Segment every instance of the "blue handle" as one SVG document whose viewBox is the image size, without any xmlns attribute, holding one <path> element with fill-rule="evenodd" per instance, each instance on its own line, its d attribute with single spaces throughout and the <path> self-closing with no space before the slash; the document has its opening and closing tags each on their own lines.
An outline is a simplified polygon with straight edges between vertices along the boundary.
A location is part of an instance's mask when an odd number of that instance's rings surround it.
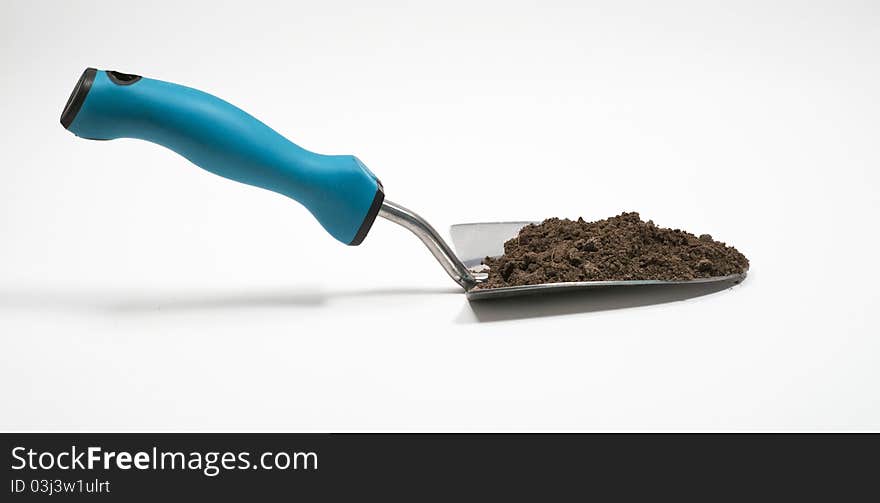
<svg viewBox="0 0 880 503">
<path fill-rule="evenodd" d="M 165 146 L 205 169 L 221 176 L 283 194 L 303 204 L 333 237 L 346 244 L 357 245 L 362 241 L 376 217 L 384 197 L 381 183 L 356 157 L 349 155 L 320 155 L 301 148 L 242 110 L 212 95 L 184 86 L 122 73 L 101 71 L 89 68 L 84 73 L 70 97 L 61 118 L 62 125 L 78 136 L 90 139 L 136 138 Z"/>
</svg>

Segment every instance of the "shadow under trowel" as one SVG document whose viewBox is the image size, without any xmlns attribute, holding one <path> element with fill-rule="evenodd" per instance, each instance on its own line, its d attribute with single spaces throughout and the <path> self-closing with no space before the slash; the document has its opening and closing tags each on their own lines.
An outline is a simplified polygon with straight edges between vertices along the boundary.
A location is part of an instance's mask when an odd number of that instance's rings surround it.
<svg viewBox="0 0 880 503">
<path fill-rule="evenodd" d="M 189 289 L 175 290 L 171 289 L 146 291 L 131 288 L 121 289 L 108 288 L 40 289 L 0 289 L 0 311 L 6 308 L 37 310 L 93 311 L 115 314 L 128 314 L 195 311 L 220 311 L 234 309 L 267 308 L 322 307 L 332 301 L 343 299 L 364 299 L 406 296 L 451 294 L 461 295 L 461 290 L 456 288 L 410 288 L 402 287 L 331 291 L 314 288 L 288 289 L 284 288 L 260 289 L 193 290 Z"/>
<path fill-rule="evenodd" d="M 732 280 L 706 283 L 667 285 L 622 286 L 587 289 L 567 292 L 547 293 L 526 296 L 474 301 L 470 302 L 457 320 L 461 323 L 481 323 L 595 312 L 629 308 L 675 302 L 708 295 L 729 289 L 743 280 Z"/>
<path fill-rule="evenodd" d="M 118 314 L 161 313 L 260 308 L 319 308 L 341 299 L 370 299 L 401 296 L 405 297 L 447 295 L 459 296 L 464 307 L 456 321 L 460 323 L 478 323 L 555 316 L 621 309 L 680 301 L 712 294 L 734 286 L 736 281 L 693 284 L 610 287 L 467 302 L 459 288 L 384 288 L 328 291 L 318 288 L 231 289 L 227 290 L 176 290 L 172 289 L 145 291 L 138 289 L 46 289 L 0 290 L 0 311 L 6 308 L 22 308 L 32 310 L 94 311 Z"/>
<path fill-rule="evenodd" d="M 220 310 L 241 308 L 294 307 L 320 307 L 332 301 L 348 298 L 353 299 L 363 299 L 387 297 L 446 294 L 460 292 L 452 288 L 439 289 L 419 288 L 376 288 L 360 290 L 328 291 L 315 290 L 311 291 L 283 290 L 227 292 L 171 295 L 167 297 L 157 296 L 150 298 L 136 298 L 118 302 L 110 306 L 113 311 L 130 313 L 154 311 L 160 309 L 165 311 Z"/>
</svg>

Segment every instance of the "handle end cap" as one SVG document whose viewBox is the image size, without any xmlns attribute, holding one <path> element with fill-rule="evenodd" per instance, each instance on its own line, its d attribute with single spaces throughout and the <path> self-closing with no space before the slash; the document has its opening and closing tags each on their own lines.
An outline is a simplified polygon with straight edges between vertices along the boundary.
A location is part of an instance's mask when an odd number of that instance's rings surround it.
<svg viewBox="0 0 880 503">
<path fill-rule="evenodd" d="M 69 129 L 81 108 L 91 88 L 97 74 L 97 69 L 89 67 L 84 71 L 68 99 L 61 116 L 60 121 L 65 129 Z"/>
</svg>

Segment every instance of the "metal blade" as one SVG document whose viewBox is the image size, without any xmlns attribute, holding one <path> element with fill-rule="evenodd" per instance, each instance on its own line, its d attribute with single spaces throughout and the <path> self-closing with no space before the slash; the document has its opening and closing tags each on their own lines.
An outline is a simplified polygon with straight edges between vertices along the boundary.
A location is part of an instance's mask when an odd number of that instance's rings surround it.
<svg viewBox="0 0 880 503">
<path fill-rule="evenodd" d="M 451 238 L 457 255 L 466 266 L 471 267 L 480 265 L 482 259 L 488 256 L 492 257 L 501 256 L 504 252 L 503 246 L 504 242 L 518 235 L 519 231 L 526 225 L 539 222 L 520 221 L 515 222 L 466 223 L 453 225 L 450 229 Z"/>
<path fill-rule="evenodd" d="M 450 229 L 451 238 L 458 257 L 469 268 L 478 270 L 481 262 L 486 256 L 495 257 L 502 255 L 504 242 L 516 236 L 525 225 L 538 222 L 522 221 L 518 222 L 500 222 L 455 224 Z M 720 277 L 700 278 L 684 281 L 640 280 L 610 281 L 566 282 L 493 288 L 489 289 L 473 288 L 467 290 L 466 295 L 469 300 L 478 300 L 592 288 L 623 286 L 666 285 L 677 285 L 728 281 L 732 283 L 742 281 L 746 276 L 746 272 L 739 274 Z"/>
</svg>

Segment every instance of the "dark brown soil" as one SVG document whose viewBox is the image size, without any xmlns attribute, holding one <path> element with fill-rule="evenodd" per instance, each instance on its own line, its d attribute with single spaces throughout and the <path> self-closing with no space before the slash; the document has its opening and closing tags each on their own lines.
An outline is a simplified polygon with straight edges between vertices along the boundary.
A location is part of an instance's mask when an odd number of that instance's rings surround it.
<svg viewBox="0 0 880 503">
<path fill-rule="evenodd" d="M 497 258 L 488 257 L 482 262 L 490 267 L 488 280 L 477 288 L 489 288 L 557 282 L 623 280 L 689 280 L 697 278 L 724 276 L 746 272 L 750 264 L 746 257 L 734 248 L 714 240 L 707 234 L 696 236 L 681 230 L 657 227 L 652 221 L 643 222 L 637 212 L 628 212 L 618 216 L 594 222 L 553 218 L 523 227 L 518 236 L 504 243 L 504 255 Z"/>
</svg>

